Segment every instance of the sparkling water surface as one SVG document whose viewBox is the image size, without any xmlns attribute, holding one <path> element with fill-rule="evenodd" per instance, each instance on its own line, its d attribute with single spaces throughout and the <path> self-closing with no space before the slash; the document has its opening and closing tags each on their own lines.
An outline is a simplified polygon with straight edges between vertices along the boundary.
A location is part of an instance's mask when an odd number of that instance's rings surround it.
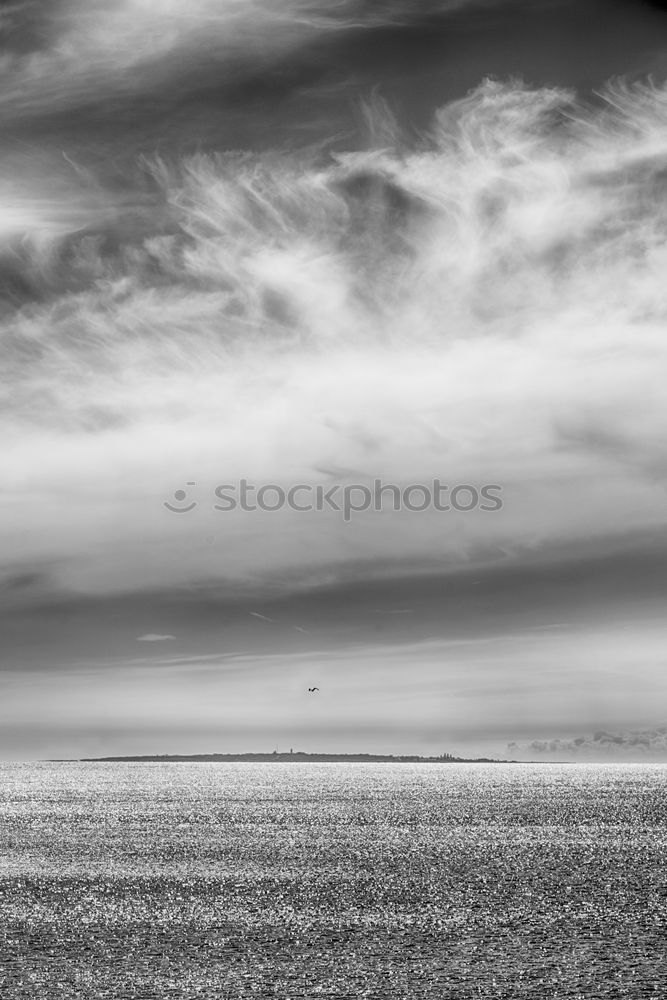
<svg viewBox="0 0 667 1000">
<path fill-rule="evenodd" d="M 667 766 L 653 765 L 131 764 L 43 764 L 5 764 L 0 767 L 0 940 L 3 1000 L 54 998 L 345 997 L 534 998 L 663 997 L 667 992 Z"/>
</svg>

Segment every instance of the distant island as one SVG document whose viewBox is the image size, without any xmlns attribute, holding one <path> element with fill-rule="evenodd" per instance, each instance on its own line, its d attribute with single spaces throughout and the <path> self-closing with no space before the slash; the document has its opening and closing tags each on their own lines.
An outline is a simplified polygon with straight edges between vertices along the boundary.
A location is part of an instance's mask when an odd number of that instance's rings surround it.
<svg viewBox="0 0 667 1000">
<path fill-rule="evenodd" d="M 94 758 L 79 758 L 80 762 L 248 762 L 287 763 L 322 762 L 400 763 L 428 763 L 437 764 L 460 763 L 514 763 L 514 761 L 499 760 L 488 758 L 460 758 L 447 753 L 437 756 L 349 753 L 328 753 L 282 752 L 275 751 L 268 753 L 189 754 L 135 755 L 114 756 Z"/>
</svg>

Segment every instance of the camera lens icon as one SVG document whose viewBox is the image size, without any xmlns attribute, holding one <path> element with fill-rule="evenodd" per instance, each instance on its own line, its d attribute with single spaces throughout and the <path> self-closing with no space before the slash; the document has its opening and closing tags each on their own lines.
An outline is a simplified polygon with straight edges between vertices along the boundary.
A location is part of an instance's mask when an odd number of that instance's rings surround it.
<svg viewBox="0 0 667 1000">
<path fill-rule="evenodd" d="M 177 489 L 174 493 L 174 499 L 178 505 L 165 501 L 163 502 L 163 506 L 173 513 L 186 513 L 191 511 L 197 506 L 197 502 L 193 501 L 185 506 L 181 506 L 187 499 L 188 493 L 182 489 Z M 186 486 L 195 486 L 196 482 L 187 482 Z"/>
</svg>

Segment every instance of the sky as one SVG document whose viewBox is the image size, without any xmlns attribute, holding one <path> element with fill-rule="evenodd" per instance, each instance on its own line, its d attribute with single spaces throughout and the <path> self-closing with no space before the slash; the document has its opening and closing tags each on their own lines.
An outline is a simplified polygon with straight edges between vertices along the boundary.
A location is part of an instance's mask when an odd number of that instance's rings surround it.
<svg viewBox="0 0 667 1000">
<path fill-rule="evenodd" d="M 667 13 L 657 4 L 597 0 L 373 2 L 170 0 L 38 4 L 22 0 L 1 12 L 0 119 L 7 139 L 0 154 L 0 420 L 4 454 L 0 492 L 0 755 L 6 759 L 281 750 L 482 755 L 526 759 L 667 759 L 665 401 L 667 84 Z M 370 490 L 376 480 L 402 490 L 434 483 L 496 489 L 497 509 L 402 509 L 244 510 L 219 502 L 244 480 L 255 486 Z"/>
</svg>

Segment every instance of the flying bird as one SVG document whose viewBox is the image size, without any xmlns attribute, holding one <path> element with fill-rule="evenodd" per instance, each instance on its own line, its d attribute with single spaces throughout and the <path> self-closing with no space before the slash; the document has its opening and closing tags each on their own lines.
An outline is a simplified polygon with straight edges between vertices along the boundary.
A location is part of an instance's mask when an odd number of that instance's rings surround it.
<svg viewBox="0 0 667 1000">
<path fill-rule="evenodd" d="M 309 687 L 308 690 L 311 693 L 321 690 L 316 686 L 314 687 Z"/>
</svg>

